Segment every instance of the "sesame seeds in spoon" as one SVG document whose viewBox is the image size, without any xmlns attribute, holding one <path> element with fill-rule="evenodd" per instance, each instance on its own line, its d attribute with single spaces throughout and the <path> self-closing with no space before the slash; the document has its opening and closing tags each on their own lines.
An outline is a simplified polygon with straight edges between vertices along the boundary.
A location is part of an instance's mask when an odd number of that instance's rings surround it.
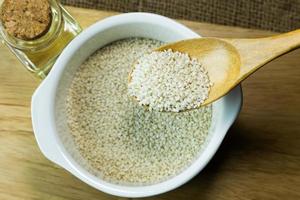
<svg viewBox="0 0 300 200">
<path fill-rule="evenodd" d="M 155 51 L 142 57 L 136 62 L 135 67 L 131 74 L 131 78 L 128 87 L 129 94 L 135 97 L 141 106 L 142 105 L 148 106 L 150 110 L 166 111 L 171 112 L 178 112 L 183 110 L 196 108 L 200 106 L 208 97 L 211 84 L 207 72 L 198 61 L 197 59 L 188 57 L 190 56 L 186 53 L 174 52 L 170 49 L 159 52 L 160 51 Z"/>
</svg>

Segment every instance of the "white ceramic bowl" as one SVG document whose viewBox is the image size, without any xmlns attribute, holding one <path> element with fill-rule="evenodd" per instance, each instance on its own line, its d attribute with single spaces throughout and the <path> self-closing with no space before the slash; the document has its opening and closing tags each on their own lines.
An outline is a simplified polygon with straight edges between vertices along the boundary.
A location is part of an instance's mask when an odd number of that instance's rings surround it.
<svg viewBox="0 0 300 200">
<path fill-rule="evenodd" d="M 144 13 L 131 13 L 114 16 L 98 22 L 84 31 L 71 42 L 61 54 L 47 78 L 41 84 L 32 97 L 32 118 L 34 133 L 39 146 L 44 155 L 50 160 L 64 168 L 77 177 L 86 183 L 104 192 L 114 195 L 125 197 L 141 197 L 150 196 L 166 192 L 178 187 L 188 181 L 201 171 L 209 161 L 215 153 L 220 145 L 226 133 L 236 118 L 241 108 L 242 95 L 240 86 L 231 91 L 230 93 L 213 104 L 213 124 L 205 144 L 197 159 L 188 167 L 178 175 L 163 182 L 152 185 L 142 186 L 126 186 L 114 184 L 102 180 L 94 175 L 81 158 L 73 144 L 66 122 L 64 102 L 65 102 L 66 93 L 75 71 L 85 59 L 98 49 L 111 42 L 121 39 L 131 37 L 143 37 L 155 39 L 168 42 L 190 38 L 200 37 L 199 35 L 186 27 L 172 20 L 162 16 Z"/>
</svg>

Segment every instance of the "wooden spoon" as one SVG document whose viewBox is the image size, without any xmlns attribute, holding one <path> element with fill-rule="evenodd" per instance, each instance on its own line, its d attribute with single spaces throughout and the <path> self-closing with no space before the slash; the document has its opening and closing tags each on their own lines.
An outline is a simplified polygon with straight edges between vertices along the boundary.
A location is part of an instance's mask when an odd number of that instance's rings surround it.
<svg viewBox="0 0 300 200">
<path fill-rule="evenodd" d="M 185 40 L 168 44 L 156 49 L 156 51 L 161 51 L 169 49 L 189 54 L 190 56 L 199 60 L 207 70 L 211 81 L 213 84 L 210 91 L 209 96 L 201 106 L 209 104 L 223 96 L 251 74 L 264 65 L 274 59 L 300 46 L 300 29 L 290 32 L 270 37 L 253 39 L 234 39 L 212 38 L 200 38 Z"/>
</svg>

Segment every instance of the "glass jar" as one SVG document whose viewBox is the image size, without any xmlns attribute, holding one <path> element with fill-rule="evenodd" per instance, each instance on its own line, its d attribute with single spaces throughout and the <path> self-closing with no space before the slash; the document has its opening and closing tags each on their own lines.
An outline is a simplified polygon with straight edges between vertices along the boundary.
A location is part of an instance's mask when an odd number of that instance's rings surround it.
<svg viewBox="0 0 300 200">
<path fill-rule="evenodd" d="M 46 77 L 58 57 L 62 51 L 68 44 L 71 40 L 77 36 L 82 30 L 80 26 L 72 17 L 62 6 L 57 0 L 48 0 L 51 8 L 51 18 L 52 18 L 50 26 L 48 30 L 45 34 L 38 38 L 31 40 L 22 40 L 8 34 L 2 24 L 0 19 L 0 38 L 16 56 L 27 69 L 32 73 L 42 79 Z"/>
</svg>

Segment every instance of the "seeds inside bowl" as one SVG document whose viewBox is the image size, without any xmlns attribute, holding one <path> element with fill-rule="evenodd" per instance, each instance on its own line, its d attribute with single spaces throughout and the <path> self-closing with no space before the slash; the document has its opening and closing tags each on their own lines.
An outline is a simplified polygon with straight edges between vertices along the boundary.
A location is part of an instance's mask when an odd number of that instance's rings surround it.
<svg viewBox="0 0 300 200">
<path fill-rule="evenodd" d="M 128 75 L 135 61 L 145 54 L 162 45 L 161 41 L 139 38 L 131 38 L 112 43 L 96 52 L 81 65 L 76 73 L 69 90 L 66 104 L 68 125 L 75 144 L 81 155 L 92 169 L 94 174 L 107 181 L 127 185 L 147 185 L 163 181 L 181 172 L 196 159 L 207 137 L 211 122 L 213 107 L 209 106 L 187 112 L 179 113 L 150 111 L 137 104 L 128 94 Z"/>
<path fill-rule="evenodd" d="M 211 84 L 207 72 L 204 67 L 200 64 L 198 60 L 194 58 L 190 58 L 188 54 L 179 52 L 173 52 L 170 48 L 169 50 L 159 51 L 155 51 L 149 54 L 147 54 L 138 59 L 130 78 L 128 89 L 129 94 L 134 97 L 138 101 L 140 105 L 147 105 L 151 111 L 152 110 L 178 112 L 183 110 L 187 110 L 199 107 L 208 97 Z"/>
</svg>

